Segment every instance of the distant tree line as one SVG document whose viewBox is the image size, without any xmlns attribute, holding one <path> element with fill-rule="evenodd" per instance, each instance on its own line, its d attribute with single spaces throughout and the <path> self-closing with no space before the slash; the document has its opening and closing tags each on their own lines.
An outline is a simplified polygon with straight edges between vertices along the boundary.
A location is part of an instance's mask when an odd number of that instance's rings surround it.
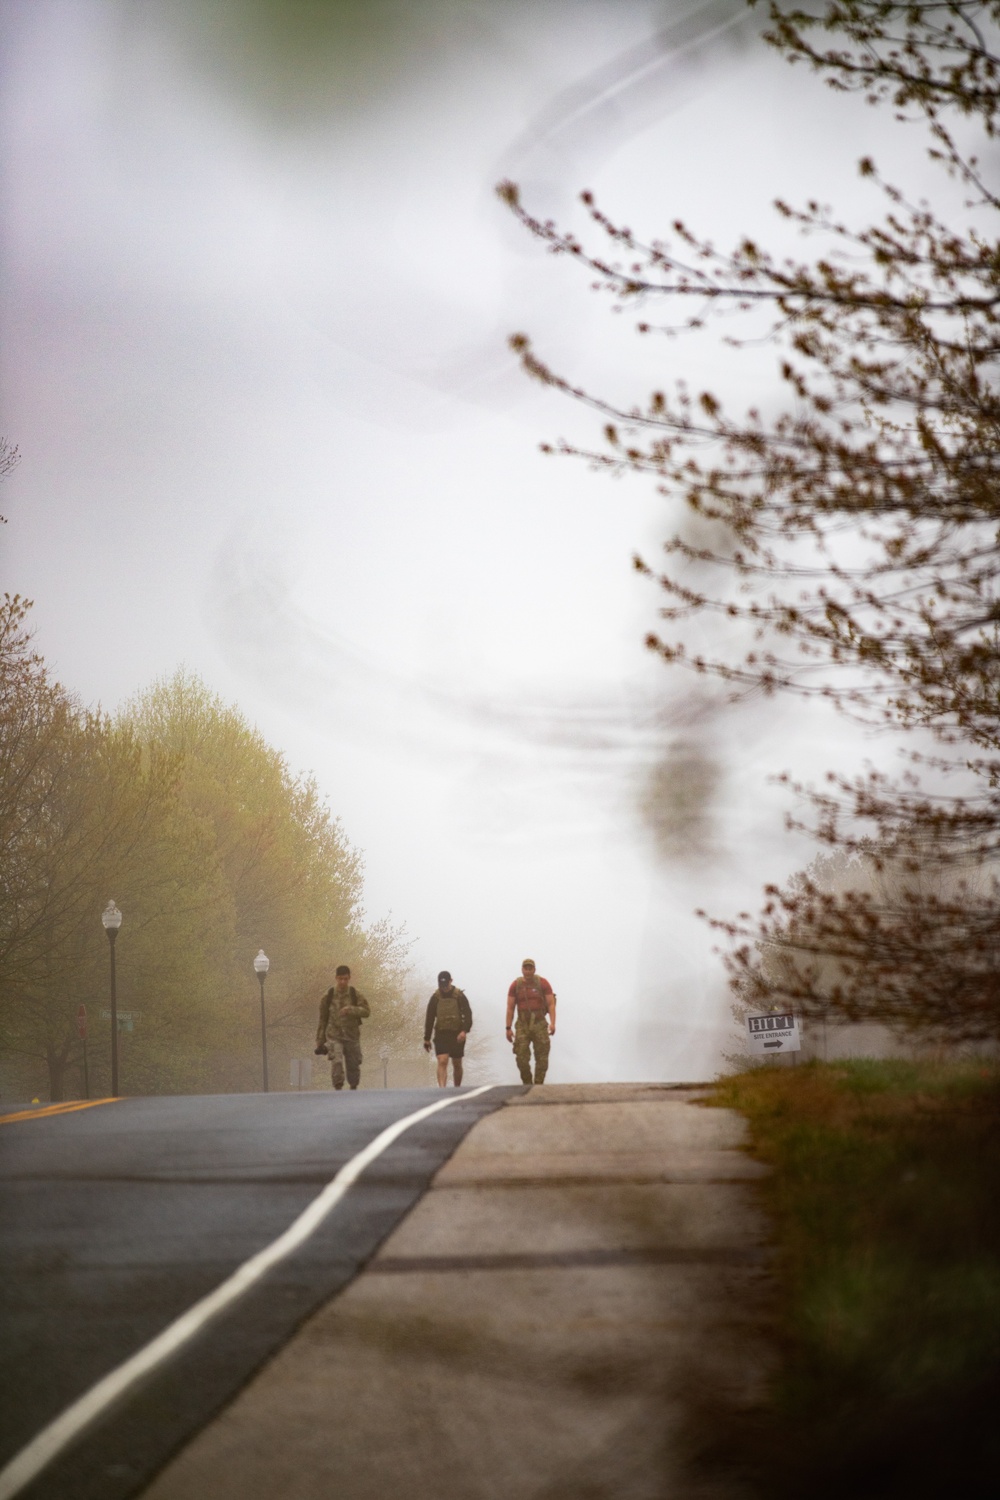
<svg viewBox="0 0 1000 1500">
<path fill-rule="evenodd" d="M 186 671 L 157 683 L 114 716 L 88 709 L 54 679 L 30 640 L 27 602 L 7 594 L 0 605 L 0 1048 L 3 1094 L 28 1098 L 46 1089 L 53 1100 L 80 1094 L 82 1052 L 74 1020 L 80 1003 L 88 1008 L 91 1093 L 106 1093 L 109 1086 L 109 954 L 100 914 L 111 897 L 125 913 L 117 948 L 119 1008 L 142 1018 L 121 1035 L 121 1091 L 128 1093 L 247 1090 L 261 1087 L 259 999 L 252 961 L 262 946 L 272 962 L 266 983 L 272 1086 L 282 1086 L 290 1056 L 311 1056 L 319 997 L 332 981 L 335 963 L 348 962 L 372 1004 L 373 1018 L 365 1035 L 371 1052 L 387 1041 L 398 1052 L 419 1050 L 421 1017 L 413 998 L 406 998 L 407 943 L 390 921 L 367 922 L 363 907 L 363 862 L 311 779 L 293 775 L 285 761 L 244 718 Z"/>
<path fill-rule="evenodd" d="M 772 342 L 786 400 L 734 414 L 720 395 L 675 384 L 628 406 L 583 388 L 550 366 L 523 334 L 511 339 L 529 374 L 600 414 L 604 441 L 589 450 L 559 445 L 611 473 L 649 475 L 679 506 L 682 520 L 665 544 L 665 565 L 635 564 L 663 590 L 663 626 L 647 643 L 670 664 L 721 680 L 733 695 L 778 693 L 824 701 L 870 725 L 907 733 L 905 773 L 850 778 L 834 770 L 824 792 L 801 788 L 815 811 L 809 825 L 852 875 L 831 881 L 824 863 L 766 894 L 764 913 L 717 924 L 733 939 L 730 962 L 739 996 L 770 1003 L 977 1041 L 1000 1037 L 1000 649 L 1000 191 L 996 183 L 996 138 L 1000 130 L 1000 3 L 832 0 L 807 11 L 772 3 L 766 38 L 786 59 L 926 132 L 928 156 L 961 207 L 941 197 L 937 208 L 883 179 L 870 155 L 859 161 L 860 177 L 882 198 L 881 218 L 857 228 L 816 198 L 800 206 L 777 202 L 777 213 L 819 247 L 813 257 L 783 257 L 747 237 L 725 252 L 680 221 L 659 238 L 642 237 L 583 194 L 590 230 L 581 236 L 533 214 L 512 182 L 498 189 L 522 223 L 554 253 L 576 262 L 621 309 L 636 308 L 639 334 L 673 340 L 719 327 L 722 371 L 742 342 Z M 683 367 L 679 346 L 671 344 L 670 367 Z"/>
</svg>

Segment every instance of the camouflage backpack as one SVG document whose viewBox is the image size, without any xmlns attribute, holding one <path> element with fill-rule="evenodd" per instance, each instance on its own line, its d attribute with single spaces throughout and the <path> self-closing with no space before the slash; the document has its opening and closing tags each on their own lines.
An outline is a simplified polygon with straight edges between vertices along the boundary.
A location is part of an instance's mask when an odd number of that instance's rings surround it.
<svg viewBox="0 0 1000 1500">
<path fill-rule="evenodd" d="M 453 986 L 449 994 L 443 995 L 439 989 L 436 993 L 438 1001 L 435 1021 L 436 1029 L 448 1032 L 453 1031 L 457 1032 L 463 1029 L 461 1015 L 460 1000 L 465 998 L 464 993 L 457 987 Z"/>
</svg>

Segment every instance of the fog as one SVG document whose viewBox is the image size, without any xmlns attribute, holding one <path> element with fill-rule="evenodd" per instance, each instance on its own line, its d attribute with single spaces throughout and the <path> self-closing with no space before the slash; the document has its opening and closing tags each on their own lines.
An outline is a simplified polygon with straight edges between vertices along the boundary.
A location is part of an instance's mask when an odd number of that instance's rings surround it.
<svg viewBox="0 0 1000 1500">
<path fill-rule="evenodd" d="M 769 230 L 773 197 L 857 199 L 856 159 L 872 148 L 873 116 L 765 52 L 740 6 L 571 0 L 318 6 L 109 0 L 3 0 L 3 429 L 24 456 L 4 495 L 4 586 L 34 599 L 37 643 L 67 687 L 110 709 L 182 663 L 242 710 L 300 771 L 312 770 L 366 861 L 368 915 L 406 923 L 419 978 L 447 967 L 470 996 L 480 1027 L 502 1035 L 505 988 L 529 954 L 561 998 L 551 1079 L 706 1077 L 731 1045 L 725 978 L 697 906 L 726 916 L 811 855 L 808 844 L 781 831 L 785 796 L 768 779 L 789 766 L 809 773 L 871 752 L 817 712 L 756 703 L 729 709 L 643 653 L 658 597 L 630 566 L 637 547 L 651 557 L 669 524 L 668 502 L 640 482 L 621 484 L 538 450 L 544 439 L 591 437 L 593 417 L 524 379 L 505 341 L 521 329 L 571 378 L 626 400 L 678 376 L 767 403 L 772 359 L 762 350 L 738 364 L 712 343 L 639 344 L 573 266 L 545 255 L 494 197 L 496 181 L 512 176 L 541 216 L 573 216 L 576 193 L 591 187 L 612 214 L 651 234 L 680 216 L 722 243 Z"/>
</svg>

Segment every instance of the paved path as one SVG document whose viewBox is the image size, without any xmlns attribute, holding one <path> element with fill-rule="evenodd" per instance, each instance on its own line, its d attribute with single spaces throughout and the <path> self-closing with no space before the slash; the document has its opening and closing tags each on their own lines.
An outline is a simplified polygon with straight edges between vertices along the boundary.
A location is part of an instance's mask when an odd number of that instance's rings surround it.
<svg viewBox="0 0 1000 1500">
<path fill-rule="evenodd" d="M 436 1101 L 436 1091 L 424 1090 L 131 1099 L 0 1123 L 0 1284 L 3 1288 L 3 1357 L 0 1363 L 0 1467 L 18 1453 L 53 1419 L 287 1229 L 340 1169 L 388 1125 Z M 473 1122 L 516 1090 L 496 1089 L 472 1099 L 463 1094 L 391 1144 L 307 1241 L 40 1474 L 21 1494 L 25 1500 L 113 1500 L 135 1494 L 184 1439 L 195 1433 L 312 1312 L 346 1284 L 415 1202 Z"/>
<path fill-rule="evenodd" d="M 686 1458 L 728 1410 L 753 1410 L 770 1361 L 762 1328 L 768 1295 L 766 1234 L 751 1181 L 763 1171 L 740 1150 L 746 1127 L 734 1113 L 700 1107 L 695 1093 L 661 1086 L 536 1087 L 478 1123 L 363 1273 L 321 1310 L 221 1415 L 172 1462 L 145 1493 L 144 1500 L 329 1500 L 655 1500 L 738 1495 L 735 1483 L 687 1468 Z"/>
</svg>

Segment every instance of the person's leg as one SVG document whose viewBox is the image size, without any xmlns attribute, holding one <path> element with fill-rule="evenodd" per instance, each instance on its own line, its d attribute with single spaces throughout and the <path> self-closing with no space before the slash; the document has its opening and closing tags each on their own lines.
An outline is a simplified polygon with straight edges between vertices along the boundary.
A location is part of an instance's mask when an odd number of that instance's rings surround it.
<svg viewBox="0 0 1000 1500">
<path fill-rule="evenodd" d="M 343 1044 L 338 1041 L 330 1041 L 328 1045 L 331 1068 L 331 1078 L 333 1089 L 340 1090 L 344 1087 L 345 1077 Z"/>
<path fill-rule="evenodd" d="M 461 1085 L 463 1074 L 463 1059 L 459 1057 L 453 1057 L 453 1064 L 454 1086 L 457 1087 Z"/>
<path fill-rule="evenodd" d="M 436 1059 L 437 1063 L 437 1080 L 439 1087 L 443 1088 L 447 1087 L 449 1057 L 448 1053 L 438 1054 Z"/>
<path fill-rule="evenodd" d="M 531 1084 L 532 1080 L 530 1065 L 530 1031 L 528 1022 L 518 1019 L 515 1030 L 514 1043 L 514 1053 L 521 1079 L 524 1084 Z"/>
<path fill-rule="evenodd" d="M 360 1071 L 362 1060 L 361 1042 L 348 1040 L 343 1043 L 343 1047 L 348 1084 L 352 1090 L 357 1089 L 360 1081 Z"/>
<path fill-rule="evenodd" d="M 533 1024 L 535 1063 L 535 1072 L 534 1081 L 536 1085 L 544 1082 L 549 1062 L 550 1040 L 547 1023 L 544 1018 L 537 1018 Z"/>
</svg>

